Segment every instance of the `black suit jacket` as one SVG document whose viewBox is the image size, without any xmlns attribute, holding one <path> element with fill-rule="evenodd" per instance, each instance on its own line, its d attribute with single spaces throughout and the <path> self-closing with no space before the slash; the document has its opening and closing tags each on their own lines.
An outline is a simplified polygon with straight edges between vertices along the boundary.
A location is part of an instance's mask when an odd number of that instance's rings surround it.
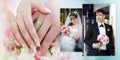
<svg viewBox="0 0 120 60">
<path fill-rule="evenodd" d="M 98 24 L 96 22 L 95 24 L 89 25 L 88 30 L 87 30 L 84 42 L 88 45 L 88 49 L 93 51 L 95 52 L 87 52 L 90 53 L 97 53 L 96 49 L 95 49 L 92 47 L 93 43 L 96 43 L 100 41 L 97 41 L 97 36 L 99 35 L 99 31 Z M 114 41 L 113 34 L 113 30 L 111 25 L 105 24 L 106 34 L 109 38 L 110 41 L 109 42 L 107 45 L 107 50 L 109 55 L 114 55 Z"/>
</svg>

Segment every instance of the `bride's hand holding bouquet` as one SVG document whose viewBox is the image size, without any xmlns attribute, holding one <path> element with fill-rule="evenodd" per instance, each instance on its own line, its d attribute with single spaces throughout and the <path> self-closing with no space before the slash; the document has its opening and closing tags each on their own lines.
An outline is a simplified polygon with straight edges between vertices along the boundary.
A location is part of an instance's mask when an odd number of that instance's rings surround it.
<svg viewBox="0 0 120 60">
<path fill-rule="evenodd" d="M 70 27 L 68 26 L 63 25 L 61 28 L 61 33 L 63 33 L 65 35 L 69 35 L 70 33 Z"/>
</svg>

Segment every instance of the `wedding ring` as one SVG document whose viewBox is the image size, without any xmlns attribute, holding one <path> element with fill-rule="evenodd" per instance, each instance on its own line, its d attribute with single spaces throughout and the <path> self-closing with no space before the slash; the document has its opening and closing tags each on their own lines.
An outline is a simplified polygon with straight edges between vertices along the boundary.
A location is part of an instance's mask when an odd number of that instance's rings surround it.
<svg viewBox="0 0 120 60">
<path fill-rule="evenodd" d="M 13 27 L 17 27 L 19 25 L 14 21 L 13 20 L 12 25 Z"/>
<path fill-rule="evenodd" d="M 35 23 L 36 27 L 37 30 L 41 25 L 41 20 L 42 19 L 38 18 Z"/>
<path fill-rule="evenodd" d="M 40 26 L 41 25 L 41 21 L 40 20 L 42 19 L 38 18 L 36 22 L 37 26 Z"/>
</svg>

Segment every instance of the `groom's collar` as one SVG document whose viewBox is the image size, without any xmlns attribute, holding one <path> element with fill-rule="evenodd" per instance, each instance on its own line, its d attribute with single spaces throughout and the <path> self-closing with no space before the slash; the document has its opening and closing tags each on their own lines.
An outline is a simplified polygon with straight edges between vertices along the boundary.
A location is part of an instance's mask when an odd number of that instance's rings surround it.
<svg viewBox="0 0 120 60">
<path fill-rule="evenodd" d="M 102 22 L 103 23 L 97 22 L 97 23 L 99 27 L 102 23 L 105 27 L 105 24 Z"/>
</svg>

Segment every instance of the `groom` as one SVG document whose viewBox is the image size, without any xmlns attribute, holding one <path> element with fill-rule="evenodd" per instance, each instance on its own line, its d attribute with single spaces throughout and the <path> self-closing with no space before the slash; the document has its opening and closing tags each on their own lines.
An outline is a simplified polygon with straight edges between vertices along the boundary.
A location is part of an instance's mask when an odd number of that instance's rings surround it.
<svg viewBox="0 0 120 60">
<path fill-rule="evenodd" d="M 105 11 L 100 9 L 96 11 L 96 21 L 98 21 L 94 24 L 91 24 L 88 29 L 86 33 L 85 40 L 84 41 L 88 46 L 88 50 L 87 55 L 90 56 L 107 56 L 114 55 L 115 51 L 114 53 L 114 46 L 113 31 L 112 26 L 104 23 L 105 17 Z M 99 47 L 103 46 L 98 42 L 100 41 L 97 41 L 98 35 L 102 35 L 103 34 L 107 36 L 108 36 L 109 40 L 109 43 L 105 46 L 101 48 Z"/>
</svg>

